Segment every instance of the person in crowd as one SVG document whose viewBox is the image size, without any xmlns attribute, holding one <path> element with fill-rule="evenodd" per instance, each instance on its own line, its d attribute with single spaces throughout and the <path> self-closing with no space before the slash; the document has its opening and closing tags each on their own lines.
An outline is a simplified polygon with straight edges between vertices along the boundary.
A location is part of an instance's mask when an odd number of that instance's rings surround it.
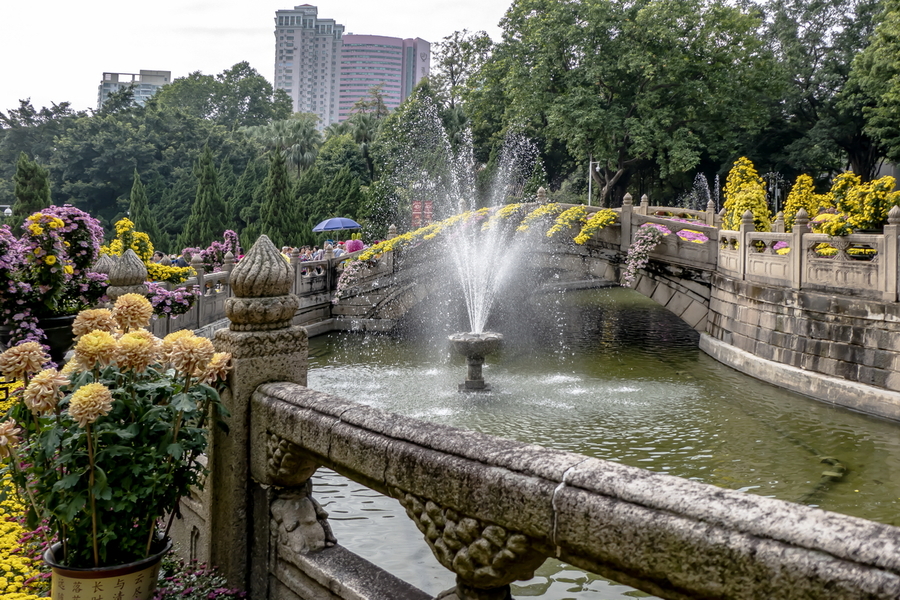
<svg viewBox="0 0 900 600">
<path fill-rule="evenodd" d="M 155 251 L 151 259 L 153 263 L 160 263 L 165 255 L 160 251 Z"/>
</svg>

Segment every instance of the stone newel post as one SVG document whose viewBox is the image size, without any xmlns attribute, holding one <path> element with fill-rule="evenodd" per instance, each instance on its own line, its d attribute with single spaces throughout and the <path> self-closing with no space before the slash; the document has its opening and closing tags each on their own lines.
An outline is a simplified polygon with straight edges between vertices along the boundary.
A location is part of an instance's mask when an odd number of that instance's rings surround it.
<svg viewBox="0 0 900 600">
<path fill-rule="evenodd" d="M 218 566 L 231 584 L 248 589 L 250 549 L 254 535 L 268 535 L 268 532 L 253 532 L 249 492 L 250 397 L 258 386 L 267 382 L 290 382 L 306 386 L 308 343 L 306 329 L 290 325 L 300 301 L 292 292 L 293 270 L 266 236 L 261 236 L 246 255 L 233 269 L 230 277 L 233 296 L 226 300 L 226 314 L 231 322 L 229 329 L 217 331 L 215 339 L 216 350 L 232 353 L 233 367 L 223 399 L 231 415 L 228 421 L 230 433 L 215 430 L 211 460 L 212 485 L 209 529 L 210 533 L 209 554 L 212 563 Z"/>
</svg>

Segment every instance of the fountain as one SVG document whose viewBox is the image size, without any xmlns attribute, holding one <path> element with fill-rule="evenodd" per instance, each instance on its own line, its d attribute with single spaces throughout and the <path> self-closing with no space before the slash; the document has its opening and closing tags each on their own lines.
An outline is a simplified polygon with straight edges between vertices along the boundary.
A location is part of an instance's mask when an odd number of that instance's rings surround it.
<svg viewBox="0 0 900 600">
<path fill-rule="evenodd" d="M 466 357 L 468 367 L 466 380 L 459 385 L 459 392 L 491 392 L 491 386 L 485 382 L 482 373 L 482 367 L 485 356 L 498 350 L 502 344 L 503 338 L 501 334 L 493 332 L 470 333 L 457 333 L 449 336 L 449 340 L 456 351 Z"/>
<path fill-rule="evenodd" d="M 403 191 L 403 201 L 421 205 L 432 202 L 434 219 L 438 220 L 477 209 L 482 205 L 498 210 L 506 203 L 523 201 L 525 183 L 533 172 L 538 156 L 536 145 L 523 136 L 510 133 L 501 149 L 490 184 L 480 200 L 476 180 L 477 169 L 470 133 L 466 132 L 452 143 L 444 129 L 436 108 L 427 97 L 419 97 L 415 126 L 409 128 L 409 135 L 414 136 L 413 151 L 400 162 L 390 177 L 392 184 Z M 452 288 L 445 295 L 448 311 L 435 310 L 447 314 L 457 291 L 462 291 L 468 319 L 468 328 L 449 337 L 456 351 L 467 357 L 468 375 L 458 391 L 490 392 L 491 387 L 484 382 L 481 371 L 485 356 L 499 348 L 503 335 L 485 332 L 492 309 L 510 281 L 511 276 L 522 264 L 523 236 L 514 234 L 508 223 L 495 223 L 492 227 L 474 217 L 470 222 L 462 223 L 446 238 L 440 257 L 452 260 L 457 277 L 447 279 Z M 450 327 L 460 327 L 447 322 L 437 323 L 432 317 L 423 323 L 429 327 L 443 328 L 442 337 Z"/>
</svg>

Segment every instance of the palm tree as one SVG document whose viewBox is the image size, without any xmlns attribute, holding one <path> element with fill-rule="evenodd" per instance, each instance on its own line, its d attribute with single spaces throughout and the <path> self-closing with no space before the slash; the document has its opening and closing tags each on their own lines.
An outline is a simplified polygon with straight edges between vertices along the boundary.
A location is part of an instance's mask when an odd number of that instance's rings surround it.
<svg viewBox="0 0 900 600">
<path fill-rule="evenodd" d="M 351 133 L 355 141 L 359 146 L 360 151 L 366 162 L 371 180 L 375 180 L 374 167 L 374 163 L 370 155 L 370 146 L 376 137 L 382 123 L 382 119 L 376 117 L 374 113 L 365 113 L 359 112 L 352 115 L 346 122 L 353 124 Z"/>
<path fill-rule="evenodd" d="M 316 127 L 318 119 L 313 113 L 295 113 L 291 118 L 280 121 L 275 121 L 265 125 L 243 128 L 244 132 L 262 142 L 266 149 L 278 151 L 286 162 L 296 167 L 298 176 L 306 169 L 314 164 L 318 150 L 322 143 L 322 136 Z"/>
</svg>

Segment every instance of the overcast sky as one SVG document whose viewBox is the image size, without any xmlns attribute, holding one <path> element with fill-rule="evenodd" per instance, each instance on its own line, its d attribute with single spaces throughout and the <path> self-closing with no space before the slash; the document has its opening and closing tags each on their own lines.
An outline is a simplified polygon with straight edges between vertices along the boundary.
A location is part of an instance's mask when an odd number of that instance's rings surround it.
<svg viewBox="0 0 900 600">
<path fill-rule="evenodd" d="M 0 111 L 18 107 L 19 99 L 30 98 L 36 108 L 69 100 L 76 110 L 96 107 L 98 85 L 104 72 L 138 73 L 141 69 L 171 71 L 174 79 L 198 70 L 206 74 L 216 74 L 244 59 L 271 83 L 274 74 L 274 11 L 295 7 L 295 1 L 259 0 L 81 0 L 2 0 L 0 11 Z M 418 37 L 433 43 L 457 30 L 485 30 L 496 42 L 499 38 L 498 23 L 513 0 L 324 0 L 308 2 L 318 7 L 318 17 L 335 19 L 348 33 L 384 35 L 403 38 Z"/>
</svg>

